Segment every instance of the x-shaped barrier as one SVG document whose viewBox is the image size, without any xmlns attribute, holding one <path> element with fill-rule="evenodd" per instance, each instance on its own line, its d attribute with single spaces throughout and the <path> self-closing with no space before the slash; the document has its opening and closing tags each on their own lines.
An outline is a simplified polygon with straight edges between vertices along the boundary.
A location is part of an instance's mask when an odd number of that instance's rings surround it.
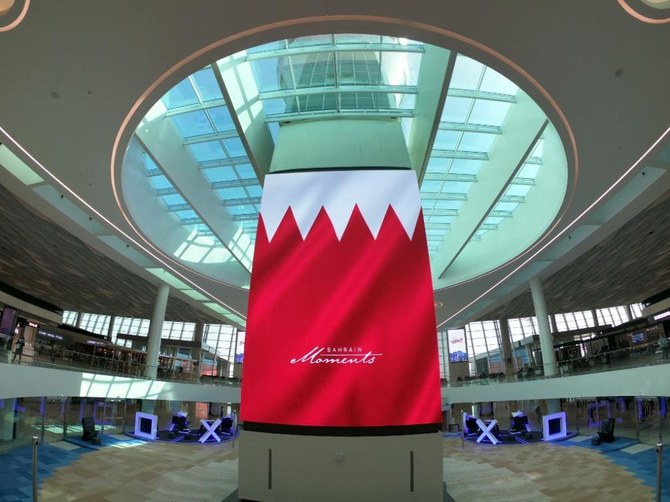
<svg viewBox="0 0 670 502">
<path fill-rule="evenodd" d="M 486 437 L 490 440 L 492 444 L 496 445 L 499 441 L 492 432 L 497 423 L 496 419 L 489 421 L 488 425 L 483 422 L 479 417 L 476 421 L 477 424 L 482 431 L 482 433 L 476 441 L 479 443 Z"/>
<path fill-rule="evenodd" d="M 221 419 L 216 419 L 211 425 L 206 419 L 201 419 L 201 423 L 206 430 L 203 434 L 198 441 L 204 444 L 204 443 L 211 435 L 217 442 L 221 442 L 221 439 L 216 432 L 216 429 L 221 425 Z"/>
</svg>

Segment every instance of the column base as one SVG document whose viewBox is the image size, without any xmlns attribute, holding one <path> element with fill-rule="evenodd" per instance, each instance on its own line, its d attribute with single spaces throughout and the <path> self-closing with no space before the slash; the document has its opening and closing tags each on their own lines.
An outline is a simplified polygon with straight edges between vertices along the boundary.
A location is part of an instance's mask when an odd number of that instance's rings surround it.
<svg viewBox="0 0 670 502">
<path fill-rule="evenodd" d="M 262 502 L 294 502 L 298 500 L 318 500 L 322 502 L 351 502 L 381 500 L 386 502 L 431 501 L 444 501 L 442 446 L 442 436 L 440 432 L 386 436 L 316 436 L 269 433 L 243 430 L 240 436 L 238 495 L 240 500 Z"/>
</svg>

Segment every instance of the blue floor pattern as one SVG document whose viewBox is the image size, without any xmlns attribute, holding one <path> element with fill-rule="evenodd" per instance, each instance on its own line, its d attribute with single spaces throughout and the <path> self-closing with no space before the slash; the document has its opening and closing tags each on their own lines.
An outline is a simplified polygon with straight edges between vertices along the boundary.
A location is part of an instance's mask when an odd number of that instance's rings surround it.
<svg viewBox="0 0 670 502">
<path fill-rule="evenodd" d="M 119 446 L 121 445 L 128 446 L 145 443 L 146 441 L 135 438 L 130 435 L 126 435 L 125 439 L 119 439 L 110 435 L 100 434 L 101 444 L 99 445 L 94 445 L 89 441 L 84 440 L 77 436 L 72 436 L 67 438 L 67 442 L 84 448 L 96 450 L 109 446 Z"/>
<path fill-rule="evenodd" d="M 2 464 L 0 471 L 0 502 L 19 502 L 32 501 L 32 445 L 27 445 L 3 453 L 0 457 Z M 40 486 L 44 479 L 53 475 L 56 468 L 68 465 L 76 460 L 83 454 L 92 450 L 81 447 L 71 450 L 67 450 L 48 444 L 39 444 L 38 449 L 38 478 Z"/>
<path fill-rule="evenodd" d="M 599 451 L 614 463 L 623 467 L 632 473 L 646 485 L 652 488 L 655 494 L 657 479 L 657 455 L 655 447 L 636 453 L 629 453 L 623 450 L 628 447 L 639 444 L 635 439 L 619 438 L 614 443 L 602 443 L 596 446 L 587 441 L 575 442 L 563 442 L 557 443 L 565 446 L 586 448 Z M 670 446 L 664 445 L 662 462 L 663 471 L 661 501 L 670 501 Z"/>
</svg>

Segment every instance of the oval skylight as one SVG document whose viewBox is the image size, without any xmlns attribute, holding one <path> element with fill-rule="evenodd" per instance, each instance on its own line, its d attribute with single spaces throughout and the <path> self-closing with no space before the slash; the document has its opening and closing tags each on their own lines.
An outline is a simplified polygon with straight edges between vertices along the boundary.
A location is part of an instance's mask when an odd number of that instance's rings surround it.
<svg viewBox="0 0 670 502">
<path fill-rule="evenodd" d="M 338 120 L 359 121 L 361 143 L 376 141 L 380 123 L 397 127 L 410 163 L 419 180 L 435 289 L 477 277 L 510 261 L 532 246 L 556 219 L 567 190 L 568 176 L 567 159 L 558 133 L 541 108 L 521 88 L 500 73 L 467 56 L 443 48 L 395 37 L 354 34 L 330 34 L 275 41 L 217 60 L 177 84 L 156 102 L 135 132 L 123 164 L 123 195 L 132 218 L 148 239 L 181 265 L 221 282 L 248 288 L 263 179 L 282 146 L 282 129 L 298 122 L 302 127 L 336 134 Z"/>
</svg>

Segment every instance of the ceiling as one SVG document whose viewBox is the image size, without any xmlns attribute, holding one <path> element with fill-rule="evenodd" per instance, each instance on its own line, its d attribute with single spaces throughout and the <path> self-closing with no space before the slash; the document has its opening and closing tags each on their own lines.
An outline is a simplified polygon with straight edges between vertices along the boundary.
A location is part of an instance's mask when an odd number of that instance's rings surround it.
<svg viewBox="0 0 670 502">
<path fill-rule="evenodd" d="M 435 291 L 439 325 L 454 326 L 476 319 L 533 315 L 527 281 L 536 276 L 542 280 L 550 313 L 636 302 L 670 286 L 667 276 L 668 191 L 670 187 L 668 146 L 670 62 L 670 27 L 634 17 L 615 2 L 574 5 L 547 1 L 528 8 L 491 1 L 442 3 L 420 0 L 409 7 L 376 0 L 339 3 L 291 1 L 278 10 L 272 1 L 254 0 L 240 4 L 206 2 L 207 8 L 187 11 L 179 1 L 146 0 L 139 9 L 134 1 L 117 2 L 114 8 L 77 1 L 68 13 L 53 4 L 17 1 L 15 10 L 0 19 L 0 51 L 4 73 L 14 75 L 0 84 L 0 180 L 6 191 L 0 204 L 2 225 L 11 231 L 0 256 L 0 280 L 65 309 L 149 318 L 158 281 L 164 280 L 172 286 L 166 319 L 244 322 L 248 291 L 185 267 L 163 252 L 129 221 L 118 190 L 120 165 L 136 126 L 161 96 L 184 78 L 213 61 L 270 41 L 320 33 L 380 33 L 422 41 L 469 55 L 518 82 L 558 126 L 572 174 L 568 196 L 550 227 L 524 254 L 498 265 L 493 271 Z M 2 29 L 14 19 L 26 7 L 27 15 L 11 29 Z M 560 27 L 571 26 L 569 38 Z"/>
<path fill-rule="evenodd" d="M 4 283 L 58 307 L 74 311 L 135 318 L 150 318 L 157 289 L 155 285 L 124 268 L 116 262 L 92 248 L 51 221 L 37 214 L 0 185 L 0 220 L 2 224 L 4 237 L 0 246 L 0 276 Z M 216 317 L 200 310 L 178 298 L 171 296 L 168 300 L 165 318 L 173 321 L 215 323 L 220 322 Z"/>
<path fill-rule="evenodd" d="M 670 287 L 670 248 L 667 244 L 670 240 L 670 192 L 666 192 L 661 198 L 618 230 L 569 264 L 542 281 L 548 311 L 552 313 L 563 313 L 638 303 Z M 495 319 L 529 317 L 534 315 L 534 308 L 529 290 L 505 304 L 487 313 L 484 319 Z"/>
</svg>

